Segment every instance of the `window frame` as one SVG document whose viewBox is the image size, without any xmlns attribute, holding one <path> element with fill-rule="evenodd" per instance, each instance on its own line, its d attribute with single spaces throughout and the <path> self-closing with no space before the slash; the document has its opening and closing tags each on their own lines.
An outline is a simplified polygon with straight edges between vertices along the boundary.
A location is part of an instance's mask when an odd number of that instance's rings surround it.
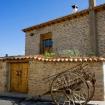
<svg viewBox="0 0 105 105">
<path fill-rule="evenodd" d="M 44 54 L 47 50 L 47 52 L 52 52 L 53 48 L 52 50 L 53 46 L 52 33 L 50 32 L 43 34 L 40 35 L 40 54 Z M 47 41 L 50 40 L 52 44 L 51 45 L 50 47 L 49 44 L 47 48 L 47 46 L 44 46 L 43 42 L 45 41 L 46 44 L 46 40 Z"/>
</svg>

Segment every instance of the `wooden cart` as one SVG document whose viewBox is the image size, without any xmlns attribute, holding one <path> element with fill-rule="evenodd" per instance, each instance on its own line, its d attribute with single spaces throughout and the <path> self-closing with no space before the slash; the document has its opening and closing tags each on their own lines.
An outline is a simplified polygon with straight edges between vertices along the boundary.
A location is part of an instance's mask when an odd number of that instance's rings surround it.
<svg viewBox="0 0 105 105">
<path fill-rule="evenodd" d="M 95 89 L 95 74 L 91 72 L 90 73 L 87 67 L 89 66 L 86 64 L 80 64 L 76 66 L 58 74 L 52 76 L 44 79 L 42 80 L 44 81 L 46 79 L 46 80 L 49 79 L 51 83 L 50 82 L 50 86 L 49 91 L 45 92 L 45 94 L 43 95 L 50 93 L 51 96 L 53 101 L 56 105 L 85 105 L 91 100 L 94 95 Z"/>
</svg>

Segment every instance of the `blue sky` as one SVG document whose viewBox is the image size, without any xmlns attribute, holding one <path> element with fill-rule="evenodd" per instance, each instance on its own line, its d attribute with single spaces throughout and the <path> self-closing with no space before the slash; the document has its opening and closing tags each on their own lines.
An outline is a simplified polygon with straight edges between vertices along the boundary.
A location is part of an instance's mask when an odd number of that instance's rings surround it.
<svg viewBox="0 0 105 105">
<path fill-rule="evenodd" d="M 87 8 L 88 8 L 88 0 L 0 0 L 0 56 L 5 56 L 5 54 L 12 55 L 23 55 L 25 50 L 25 35 L 21 30 L 24 28 L 34 25 L 44 22 L 45 22 L 52 19 L 70 14 L 72 10 L 71 7 L 72 4 L 76 4 L 79 6 L 79 10 L 81 10 Z M 99 5 L 105 3 L 105 0 L 97 0 L 97 5 Z"/>
</svg>

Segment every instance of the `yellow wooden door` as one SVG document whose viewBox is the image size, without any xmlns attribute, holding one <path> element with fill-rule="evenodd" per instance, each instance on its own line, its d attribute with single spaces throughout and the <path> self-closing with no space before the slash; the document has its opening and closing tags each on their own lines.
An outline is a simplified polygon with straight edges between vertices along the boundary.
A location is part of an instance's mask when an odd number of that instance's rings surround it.
<svg viewBox="0 0 105 105">
<path fill-rule="evenodd" d="M 28 91 L 28 63 L 11 63 L 10 66 L 11 73 L 10 74 L 11 79 L 10 80 L 10 90 L 14 92 L 16 92 L 27 93 Z"/>
</svg>

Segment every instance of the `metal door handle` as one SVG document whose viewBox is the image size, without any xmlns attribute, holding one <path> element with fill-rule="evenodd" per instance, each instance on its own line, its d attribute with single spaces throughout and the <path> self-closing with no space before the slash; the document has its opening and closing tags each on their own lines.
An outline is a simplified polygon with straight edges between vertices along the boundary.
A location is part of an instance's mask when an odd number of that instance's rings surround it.
<svg viewBox="0 0 105 105">
<path fill-rule="evenodd" d="M 22 75 L 22 71 L 16 71 L 16 75 L 21 77 Z"/>
</svg>

